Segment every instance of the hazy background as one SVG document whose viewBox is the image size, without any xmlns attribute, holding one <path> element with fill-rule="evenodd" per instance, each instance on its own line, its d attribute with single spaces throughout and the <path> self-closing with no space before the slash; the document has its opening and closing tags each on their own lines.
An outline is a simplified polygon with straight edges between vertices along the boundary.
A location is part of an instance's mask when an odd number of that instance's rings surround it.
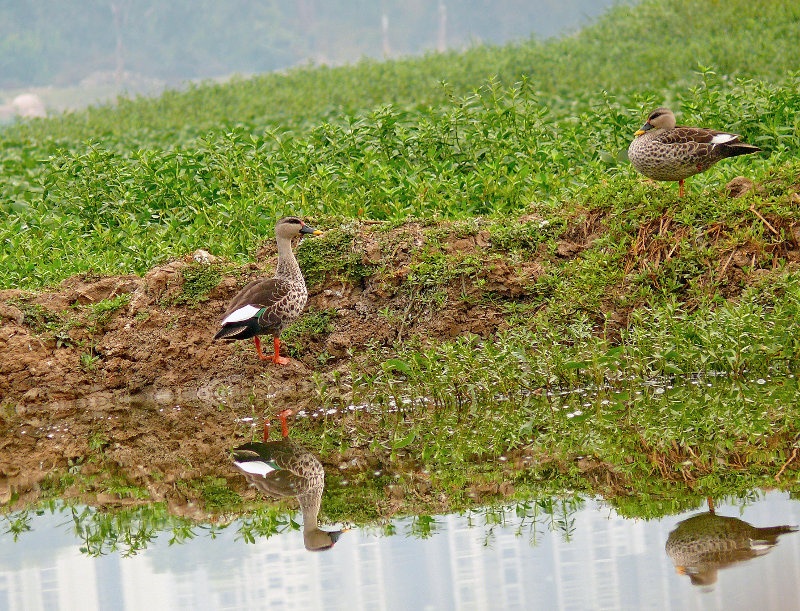
<svg viewBox="0 0 800 611">
<path fill-rule="evenodd" d="M 50 110 L 76 107 L 126 91 L 130 93 L 149 93 L 190 79 L 223 78 L 232 74 L 251 74 L 285 68 L 305 62 L 339 64 L 365 57 L 388 57 L 464 47 L 478 42 L 499 43 L 528 37 L 547 38 L 578 28 L 616 2 L 607 0 L 225 0 L 0 0 L 0 103 L 28 90 L 38 94 Z"/>
</svg>

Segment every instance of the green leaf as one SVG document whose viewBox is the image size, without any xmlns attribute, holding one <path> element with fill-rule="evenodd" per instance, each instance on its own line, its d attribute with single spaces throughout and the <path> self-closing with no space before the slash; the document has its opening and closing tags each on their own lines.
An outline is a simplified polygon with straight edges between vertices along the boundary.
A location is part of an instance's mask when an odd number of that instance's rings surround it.
<svg viewBox="0 0 800 611">
<path fill-rule="evenodd" d="M 390 359 L 385 362 L 385 368 L 388 370 L 395 370 L 408 376 L 412 375 L 412 370 L 410 366 L 405 361 L 398 359 Z"/>
<path fill-rule="evenodd" d="M 412 431 L 405 437 L 397 441 L 392 444 L 392 449 L 400 449 L 406 447 L 412 443 L 416 440 L 417 433 L 416 431 Z"/>
</svg>

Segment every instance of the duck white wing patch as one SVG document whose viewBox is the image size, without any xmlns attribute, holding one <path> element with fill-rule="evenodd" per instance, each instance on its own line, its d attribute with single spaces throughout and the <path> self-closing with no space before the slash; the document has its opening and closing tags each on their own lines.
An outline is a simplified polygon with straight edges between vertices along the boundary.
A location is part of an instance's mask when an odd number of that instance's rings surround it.
<svg viewBox="0 0 800 611">
<path fill-rule="evenodd" d="M 241 322 L 255 317 L 261 309 L 251 305 L 246 305 L 239 308 L 226 317 L 220 325 L 224 325 L 230 323 Z"/>
<path fill-rule="evenodd" d="M 261 461 L 244 461 L 240 462 L 234 462 L 235 466 L 248 473 L 264 477 L 269 473 L 275 470 L 272 466 L 265 462 Z"/>
<path fill-rule="evenodd" d="M 724 133 L 714 135 L 710 143 L 715 144 L 721 144 L 735 140 L 738 136 L 734 134 Z"/>
</svg>

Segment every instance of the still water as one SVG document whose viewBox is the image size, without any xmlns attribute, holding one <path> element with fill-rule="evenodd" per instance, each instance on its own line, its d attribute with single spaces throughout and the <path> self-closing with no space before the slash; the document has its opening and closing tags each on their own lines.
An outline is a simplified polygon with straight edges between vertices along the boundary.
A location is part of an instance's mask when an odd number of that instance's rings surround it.
<svg viewBox="0 0 800 611">
<path fill-rule="evenodd" d="M 212 537 L 200 527 L 196 537 L 181 544 L 169 545 L 170 533 L 162 533 L 131 558 L 115 553 L 93 558 L 82 553 L 68 511 L 45 512 L 30 521 L 31 530 L 20 535 L 15 543 L 10 533 L 0 534 L 0 609 L 24 610 L 97 609 L 398 609 L 798 609 L 800 598 L 800 533 L 777 534 L 749 528 L 800 524 L 800 502 L 783 493 L 770 492 L 754 501 L 732 501 L 716 506 L 716 514 L 685 523 L 689 517 L 708 512 L 705 508 L 659 520 L 624 519 L 601 501 L 586 500 L 560 519 L 532 520 L 516 507 L 433 517 L 421 530 L 418 518 L 398 518 L 389 527 L 357 529 L 344 533 L 333 549 L 323 552 L 307 552 L 300 529 L 246 543 L 235 522 Z M 672 535 L 669 556 L 664 548 L 673 530 L 685 536 Z M 713 551 L 701 547 L 715 540 Z M 749 538 L 742 549 L 741 537 Z"/>
</svg>

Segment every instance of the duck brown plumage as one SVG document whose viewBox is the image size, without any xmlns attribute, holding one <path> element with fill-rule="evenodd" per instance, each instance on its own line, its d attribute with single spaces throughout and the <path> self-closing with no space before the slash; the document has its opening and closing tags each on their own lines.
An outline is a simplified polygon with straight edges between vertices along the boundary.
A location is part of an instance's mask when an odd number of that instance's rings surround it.
<svg viewBox="0 0 800 611">
<path fill-rule="evenodd" d="M 221 330 L 216 334 L 214 339 L 228 339 L 233 340 L 254 338 L 257 352 L 260 359 L 265 360 L 269 359 L 278 364 L 287 364 L 289 359 L 280 357 L 280 334 L 285 327 L 299 317 L 307 301 L 307 289 L 299 266 L 292 250 L 291 241 L 295 236 L 303 234 L 318 235 L 323 233 L 310 227 L 297 217 L 284 217 L 276 223 L 275 231 L 278 248 L 278 263 L 274 277 L 254 280 L 244 287 L 231 301 L 223 317 Z M 264 334 L 273 334 L 274 354 L 270 357 L 265 357 L 262 352 L 258 336 Z"/>
<path fill-rule="evenodd" d="M 694 585 L 711 585 L 717 581 L 717 571 L 737 562 L 748 560 L 767 553 L 776 545 L 779 536 L 798 530 L 793 526 L 755 527 L 737 518 L 722 516 L 709 512 L 693 516 L 679 523 L 669 535 L 665 548 L 668 555 L 672 560 L 678 573 L 688 575 Z"/>
<path fill-rule="evenodd" d="M 661 107 L 651 112 L 645 124 L 635 133 L 635 137 L 628 148 L 628 158 L 635 169 L 640 173 L 654 180 L 679 182 L 679 195 L 683 196 L 684 179 L 707 170 L 720 160 L 730 157 L 759 152 L 761 148 L 740 141 L 738 135 L 706 128 L 677 126 L 675 116 L 669 108 Z"/>
<path fill-rule="evenodd" d="M 324 469 L 320 461 L 302 445 L 288 439 L 288 430 L 285 418 L 293 412 L 287 409 L 279 414 L 282 424 L 283 438 L 279 441 L 269 441 L 269 423 L 265 423 L 263 443 L 253 442 L 239 446 L 232 451 L 234 465 L 244 476 L 248 483 L 267 496 L 274 499 L 297 497 L 303 517 L 303 527 L 304 545 L 308 551 L 320 551 L 332 548 L 344 530 L 336 531 L 324 531 L 319 528 L 318 517 L 324 485 Z"/>
</svg>

